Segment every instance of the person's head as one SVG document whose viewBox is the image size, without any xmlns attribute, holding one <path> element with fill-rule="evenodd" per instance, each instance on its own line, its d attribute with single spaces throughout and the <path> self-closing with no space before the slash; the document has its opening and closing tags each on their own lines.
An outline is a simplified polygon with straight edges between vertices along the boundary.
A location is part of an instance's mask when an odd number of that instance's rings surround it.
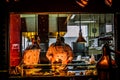
<svg viewBox="0 0 120 80">
<path fill-rule="evenodd" d="M 65 40 L 64 37 L 60 37 L 61 41 L 64 43 Z"/>
<path fill-rule="evenodd" d="M 64 42 L 64 37 L 58 36 L 56 41 L 56 45 L 62 45 Z"/>
<path fill-rule="evenodd" d="M 32 38 L 32 43 L 35 44 L 33 43 L 38 43 L 39 45 L 40 41 L 40 37 L 38 35 L 34 35 L 34 38 Z"/>
</svg>

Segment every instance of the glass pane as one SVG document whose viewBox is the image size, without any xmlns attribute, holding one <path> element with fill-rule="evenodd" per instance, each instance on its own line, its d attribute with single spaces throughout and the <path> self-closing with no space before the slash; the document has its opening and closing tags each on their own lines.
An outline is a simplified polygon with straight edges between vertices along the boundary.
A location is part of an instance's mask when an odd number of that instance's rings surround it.
<svg viewBox="0 0 120 80">
<path fill-rule="evenodd" d="M 99 59 L 100 58 L 102 53 L 102 49 L 103 45 L 107 42 L 111 45 L 110 48 L 114 50 L 115 48 L 114 28 L 114 15 L 112 14 L 88 14 L 82 13 L 80 14 L 71 12 L 71 13 L 63 12 L 65 13 L 36 13 L 30 14 L 26 12 L 27 13 L 11 13 L 10 16 L 10 52 L 9 50 L 10 56 L 10 74 L 12 74 L 16 75 L 17 73 L 11 73 L 15 71 L 16 71 L 16 66 L 18 74 L 23 74 L 18 68 L 21 68 L 23 57 L 25 56 L 24 53 L 27 47 L 33 45 L 33 40 L 35 35 L 38 35 L 40 38 L 40 44 L 39 42 L 40 50 L 40 54 L 37 55 L 37 61 L 36 65 L 46 64 L 50 64 L 50 62 L 48 58 L 47 59 L 46 54 L 51 44 L 56 43 L 56 42 L 58 35 L 58 34 L 65 39 L 65 43 L 69 45 L 71 48 L 74 56 L 71 63 L 74 64 L 72 63 L 82 62 L 86 64 L 96 64 L 96 63 Z M 78 43 L 76 42 L 77 40 L 81 35 L 86 41 L 86 43 Z M 49 69 L 50 67 L 46 66 L 48 67 L 40 67 L 40 69 L 47 68 Z M 93 59 L 93 55 L 94 57 L 93 61 L 91 61 L 91 56 Z M 113 57 L 114 59 L 114 55 L 112 55 Z M 36 68 L 35 65 L 34 66 L 34 68 Z M 33 64 L 29 64 L 32 65 L 34 65 Z"/>
</svg>

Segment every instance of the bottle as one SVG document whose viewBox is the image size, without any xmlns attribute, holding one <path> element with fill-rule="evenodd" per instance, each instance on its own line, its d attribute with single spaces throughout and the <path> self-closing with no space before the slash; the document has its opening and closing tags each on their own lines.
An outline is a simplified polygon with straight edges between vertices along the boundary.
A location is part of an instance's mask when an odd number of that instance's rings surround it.
<svg viewBox="0 0 120 80">
<path fill-rule="evenodd" d="M 114 78 L 114 80 L 116 80 L 115 77 L 116 79 L 115 75 L 116 77 L 116 70 L 117 66 L 115 60 L 112 59 L 110 53 L 111 51 L 108 44 L 106 43 L 103 47 L 102 49 L 103 53 L 101 57 L 97 63 L 96 65 L 98 76 L 98 80 L 113 80 L 113 76 Z"/>
</svg>

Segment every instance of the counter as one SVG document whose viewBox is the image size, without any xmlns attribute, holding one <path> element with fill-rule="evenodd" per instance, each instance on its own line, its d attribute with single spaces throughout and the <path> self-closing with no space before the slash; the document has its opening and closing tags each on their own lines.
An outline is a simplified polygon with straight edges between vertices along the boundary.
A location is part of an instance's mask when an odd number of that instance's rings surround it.
<svg viewBox="0 0 120 80">
<path fill-rule="evenodd" d="M 88 79 L 93 80 L 97 80 L 98 79 L 97 76 L 32 76 L 26 77 L 16 76 L 13 76 L 9 77 L 9 80 L 90 80 Z"/>
</svg>

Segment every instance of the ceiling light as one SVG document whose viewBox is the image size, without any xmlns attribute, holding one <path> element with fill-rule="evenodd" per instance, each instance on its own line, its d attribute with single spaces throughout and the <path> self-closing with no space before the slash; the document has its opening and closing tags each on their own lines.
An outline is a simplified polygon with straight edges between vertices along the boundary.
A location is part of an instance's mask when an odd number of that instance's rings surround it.
<svg viewBox="0 0 120 80">
<path fill-rule="evenodd" d="M 76 42 L 85 43 L 86 41 L 82 35 L 82 32 L 79 32 L 79 36 Z"/>
<path fill-rule="evenodd" d="M 107 5 L 111 7 L 112 5 L 112 0 L 105 0 L 106 5 Z"/>
<path fill-rule="evenodd" d="M 89 21 L 76 21 L 73 23 L 95 23 L 96 21 L 91 20 Z"/>
<path fill-rule="evenodd" d="M 79 26 L 80 30 L 79 28 L 79 36 L 76 42 L 81 43 L 85 43 L 86 41 L 82 35 L 81 22 L 82 21 L 80 21 Z M 81 20 L 81 14 L 80 16 L 80 20 Z"/>
<path fill-rule="evenodd" d="M 75 15 L 76 14 L 73 14 L 70 19 L 74 19 Z"/>
<path fill-rule="evenodd" d="M 88 0 L 76 0 L 76 2 L 79 6 L 84 7 L 87 5 L 88 5 Z"/>
</svg>

